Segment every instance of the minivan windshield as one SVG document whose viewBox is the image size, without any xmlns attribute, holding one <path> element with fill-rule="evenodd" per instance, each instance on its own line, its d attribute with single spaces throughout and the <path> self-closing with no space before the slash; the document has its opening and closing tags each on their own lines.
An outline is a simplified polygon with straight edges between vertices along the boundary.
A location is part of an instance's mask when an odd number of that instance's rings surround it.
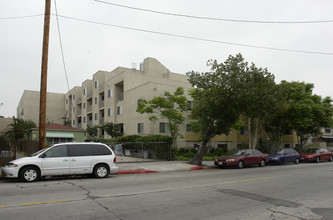
<svg viewBox="0 0 333 220">
<path fill-rule="evenodd" d="M 28 156 L 31 156 L 29 157 L 36 156 L 44 151 L 48 150 L 50 147 L 43 149 L 36 152 Z"/>
</svg>

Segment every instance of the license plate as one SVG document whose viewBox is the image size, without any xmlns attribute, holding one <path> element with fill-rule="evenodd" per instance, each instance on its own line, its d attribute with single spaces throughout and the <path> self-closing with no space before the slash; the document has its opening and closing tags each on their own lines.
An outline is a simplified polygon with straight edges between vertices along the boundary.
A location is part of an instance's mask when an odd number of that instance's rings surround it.
<svg viewBox="0 0 333 220">
<path fill-rule="evenodd" d="M 218 162 L 219 165 L 223 165 L 223 162 Z"/>
</svg>

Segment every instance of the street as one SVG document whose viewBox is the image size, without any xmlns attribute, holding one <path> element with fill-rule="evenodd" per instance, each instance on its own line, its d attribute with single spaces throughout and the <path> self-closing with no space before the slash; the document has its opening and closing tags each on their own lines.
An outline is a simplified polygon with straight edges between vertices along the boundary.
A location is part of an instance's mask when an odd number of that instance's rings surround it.
<svg viewBox="0 0 333 220">
<path fill-rule="evenodd" d="M 290 164 L 278 166 L 252 167 L 241 169 L 207 169 L 201 170 L 119 175 L 112 175 L 105 179 L 84 178 L 78 177 L 48 179 L 33 183 L 22 183 L 15 180 L 0 180 L 0 219 L 81 219 L 219 219 L 333 219 L 333 192 L 332 188 L 333 172 L 333 164 L 328 162 L 317 163 Z"/>
</svg>

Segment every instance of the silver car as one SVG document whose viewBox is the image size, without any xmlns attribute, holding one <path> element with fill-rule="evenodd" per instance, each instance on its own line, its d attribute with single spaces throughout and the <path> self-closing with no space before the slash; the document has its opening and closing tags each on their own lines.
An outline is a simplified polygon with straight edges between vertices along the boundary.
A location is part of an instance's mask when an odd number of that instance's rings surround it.
<svg viewBox="0 0 333 220">
<path fill-rule="evenodd" d="M 27 157 L 24 157 L 10 162 L 2 168 L 2 173 L 9 178 L 19 178 L 21 181 L 28 182 L 38 181 L 41 177 L 50 176 L 76 175 L 85 174 L 92 174 L 97 178 L 104 178 L 108 176 L 110 172 L 117 170 L 116 161 L 116 156 L 110 147 L 101 143 L 63 143 L 61 144 L 57 144 L 45 149 L 39 151 Z"/>
</svg>

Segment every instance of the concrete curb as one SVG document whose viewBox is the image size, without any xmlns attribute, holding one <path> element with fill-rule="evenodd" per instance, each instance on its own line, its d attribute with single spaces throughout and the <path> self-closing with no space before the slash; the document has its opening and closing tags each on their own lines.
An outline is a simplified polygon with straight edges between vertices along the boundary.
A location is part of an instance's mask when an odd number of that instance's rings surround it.
<svg viewBox="0 0 333 220">
<path fill-rule="evenodd" d="M 156 173 L 159 171 L 147 170 L 128 170 L 124 171 L 118 171 L 117 174 L 130 174 L 145 173 Z"/>
</svg>

